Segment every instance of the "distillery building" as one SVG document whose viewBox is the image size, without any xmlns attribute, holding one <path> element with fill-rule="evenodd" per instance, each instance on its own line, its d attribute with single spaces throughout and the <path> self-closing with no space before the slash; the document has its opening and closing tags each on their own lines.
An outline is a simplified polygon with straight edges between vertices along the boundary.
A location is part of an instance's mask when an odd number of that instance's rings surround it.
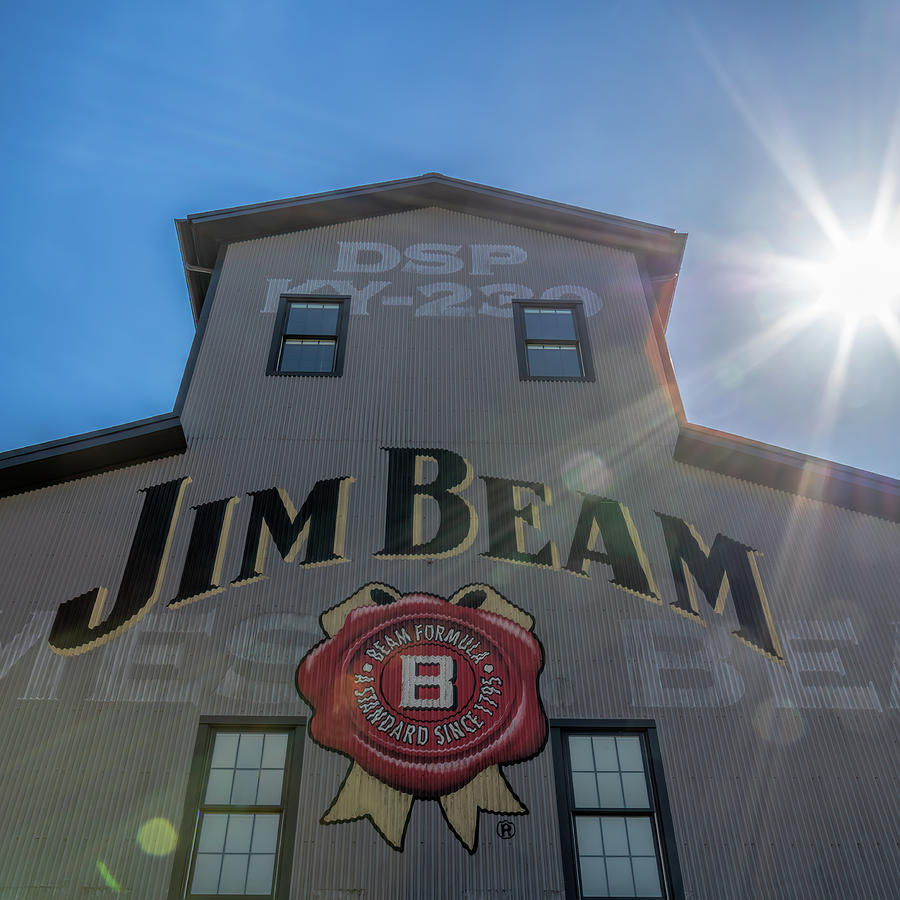
<svg viewBox="0 0 900 900">
<path fill-rule="evenodd" d="M 118 895 L 136 900 L 237 897 L 313 900 L 565 900 L 580 898 L 885 898 L 897 896 L 900 734 L 900 485 L 897 481 L 687 423 L 664 339 L 686 238 L 674 230 L 435 175 L 189 216 L 175 222 L 197 331 L 173 412 L 0 456 L 0 722 L 0 899 L 71 900 Z"/>
</svg>

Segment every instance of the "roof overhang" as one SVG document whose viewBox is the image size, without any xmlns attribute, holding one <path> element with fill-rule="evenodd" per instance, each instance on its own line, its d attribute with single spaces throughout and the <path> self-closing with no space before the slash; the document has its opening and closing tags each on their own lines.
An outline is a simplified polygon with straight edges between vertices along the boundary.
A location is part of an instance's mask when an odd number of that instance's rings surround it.
<svg viewBox="0 0 900 900">
<path fill-rule="evenodd" d="M 687 236 L 667 228 L 448 177 L 434 172 L 418 177 L 192 215 L 175 221 L 195 320 L 199 318 L 220 245 L 382 215 L 436 206 L 627 250 L 638 254 L 654 288 L 659 321 L 666 324 Z"/>
<path fill-rule="evenodd" d="M 676 461 L 884 519 L 900 524 L 900 481 L 873 473 L 713 429 L 682 421 L 673 454 Z"/>
<path fill-rule="evenodd" d="M 173 412 L 125 424 L 18 449 L 0 454 L 0 498 L 36 489 L 76 478 L 183 452 L 188 447 L 179 415 Z"/>
</svg>

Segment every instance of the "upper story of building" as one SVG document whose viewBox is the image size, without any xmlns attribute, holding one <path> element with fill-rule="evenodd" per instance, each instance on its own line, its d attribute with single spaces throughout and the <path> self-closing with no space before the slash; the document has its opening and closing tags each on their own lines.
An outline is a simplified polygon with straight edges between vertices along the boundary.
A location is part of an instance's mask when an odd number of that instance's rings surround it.
<svg viewBox="0 0 900 900">
<path fill-rule="evenodd" d="M 449 446 L 461 440 L 555 448 L 601 447 L 625 477 L 673 459 L 896 521 L 900 515 L 900 491 L 895 481 L 686 423 L 664 336 L 687 236 L 673 230 L 428 173 L 417 178 L 189 216 L 176 224 L 197 331 L 173 413 L 0 455 L 1 492 L 8 494 L 180 451 L 207 441 L 368 441 L 416 446 Z"/>
</svg>

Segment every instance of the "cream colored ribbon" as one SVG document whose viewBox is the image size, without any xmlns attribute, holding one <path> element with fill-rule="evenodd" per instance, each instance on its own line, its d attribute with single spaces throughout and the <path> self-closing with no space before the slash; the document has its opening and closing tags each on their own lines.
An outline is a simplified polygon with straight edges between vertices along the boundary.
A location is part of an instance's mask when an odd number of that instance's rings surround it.
<svg viewBox="0 0 900 900">
<path fill-rule="evenodd" d="M 367 817 L 394 849 L 401 850 L 414 796 L 394 789 L 368 773 L 355 761 L 334 800 L 322 819 L 323 823 L 348 822 Z M 459 790 L 438 798 L 449 827 L 471 853 L 474 849 L 477 838 L 479 811 L 503 814 L 524 814 L 528 811 L 511 790 L 497 764 L 483 770 Z M 362 606 L 377 605 L 374 596 L 381 592 L 397 600 L 402 596 L 395 588 L 379 583 L 369 583 L 337 606 L 324 613 L 321 618 L 322 627 L 329 637 L 334 637 L 340 630 L 351 611 Z M 489 585 L 474 584 L 457 591 L 449 601 L 453 605 L 474 591 L 483 592 L 484 598 L 477 608 L 506 617 L 529 631 L 533 628 L 533 618 L 507 601 Z"/>
</svg>

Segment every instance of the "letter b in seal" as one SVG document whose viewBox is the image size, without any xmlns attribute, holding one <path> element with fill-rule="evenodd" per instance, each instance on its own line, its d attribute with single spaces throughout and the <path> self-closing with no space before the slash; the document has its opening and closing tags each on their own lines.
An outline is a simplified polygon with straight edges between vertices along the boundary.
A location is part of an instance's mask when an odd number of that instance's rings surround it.
<svg viewBox="0 0 900 900">
<path fill-rule="evenodd" d="M 455 660 L 449 656 L 429 656 L 409 654 L 401 657 L 402 666 L 400 707 L 407 709 L 454 709 L 456 705 L 456 692 L 455 688 L 456 668 Z M 438 667 L 437 674 L 420 672 L 420 667 Z M 437 688 L 438 696 L 422 696 L 423 692 L 432 695 L 433 691 L 422 691 Z"/>
</svg>

